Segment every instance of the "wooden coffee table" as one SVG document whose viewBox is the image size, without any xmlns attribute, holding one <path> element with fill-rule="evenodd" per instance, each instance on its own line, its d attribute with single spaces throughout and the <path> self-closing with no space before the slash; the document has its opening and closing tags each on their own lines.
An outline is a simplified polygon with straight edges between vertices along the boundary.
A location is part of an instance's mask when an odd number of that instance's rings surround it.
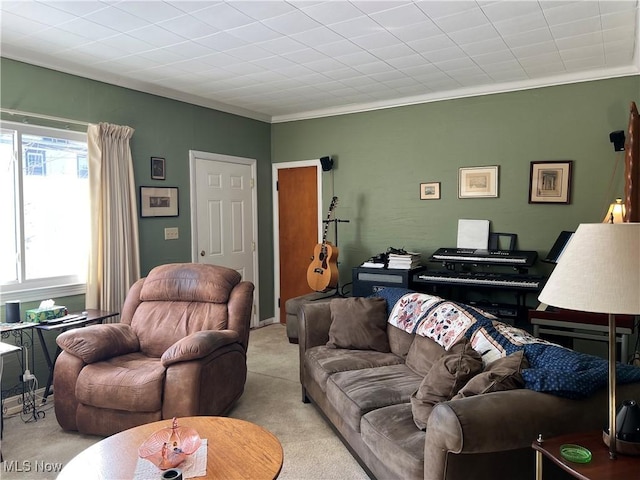
<svg viewBox="0 0 640 480">
<path fill-rule="evenodd" d="M 261 427 L 246 421 L 232 418 L 199 416 L 178 418 L 178 425 L 194 428 L 202 438 L 208 440 L 207 455 L 207 473 L 205 477 L 195 477 L 201 479 L 236 479 L 271 480 L 277 478 L 281 470 L 283 461 L 283 452 L 281 444 L 273 434 Z M 138 448 L 151 434 L 165 427 L 171 427 L 172 420 L 163 420 L 129 429 L 106 438 L 86 449 L 71 460 L 62 470 L 56 479 L 133 479 L 138 461 Z"/>
</svg>

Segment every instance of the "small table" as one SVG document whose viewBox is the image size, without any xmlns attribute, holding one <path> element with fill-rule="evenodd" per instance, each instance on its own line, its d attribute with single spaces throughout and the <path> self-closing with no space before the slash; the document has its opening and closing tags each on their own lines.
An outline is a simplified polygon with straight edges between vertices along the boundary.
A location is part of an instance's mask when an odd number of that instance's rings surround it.
<svg viewBox="0 0 640 480">
<path fill-rule="evenodd" d="M 258 425 L 242 420 L 224 417 L 198 416 L 178 418 L 178 425 L 195 429 L 202 438 L 208 440 L 207 455 L 207 475 L 198 479 L 237 479 L 270 480 L 276 479 L 281 470 L 283 461 L 283 452 L 281 444 L 273 434 Z M 71 460 L 62 470 L 56 479 L 61 480 L 82 478 L 83 480 L 133 478 L 138 460 L 138 448 L 150 435 L 162 428 L 171 427 L 172 420 L 168 419 L 132 428 L 106 438 L 86 449 Z"/>
<path fill-rule="evenodd" d="M 3 362 L 2 357 L 7 354 L 20 351 L 23 349 L 18 346 L 0 342 L 0 384 L 2 377 L 2 370 L 3 370 L 1 366 Z M 2 438 L 3 434 L 3 418 L 2 393 L 0 389 L 0 461 L 4 460 L 3 459 L 1 445 Z"/>
<path fill-rule="evenodd" d="M 61 351 L 60 347 L 56 347 L 55 357 L 52 359 L 43 336 L 43 332 L 56 331 L 58 334 L 70 329 L 82 327 L 94 323 L 101 323 L 106 319 L 118 315 L 118 312 L 111 312 L 93 309 L 88 309 L 86 316 L 83 313 L 84 318 L 75 320 L 49 324 L 45 323 L 36 325 L 36 329 L 43 351 L 45 360 L 49 369 L 49 373 L 47 383 L 44 392 L 42 402 L 44 405 L 50 392 L 53 379 L 55 361 Z"/>
<path fill-rule="evenodd" d="M 542 442 L 534 441 L 531 446 L 536 452 L 536 480 L 542 480 L 542 456 L 547 457 L 555 464 L 575 478 L 583 480 L 604 480 L 621 479 L 636 480 L 640 478 L 640 457 L 629 456 L 618 454 L 616 459 L 610 460 L 609 455 L 609 450 L 602 438 L 602 430 L 598 431 L 578 434 L 570 434 L 551 438 Z M 567 461 L 560 454 L 560 446 L 564 444 L 576 444 L 588 449 L 592 454 L 592 460 L 588 463 L 583 464 Z"/>
</svg>

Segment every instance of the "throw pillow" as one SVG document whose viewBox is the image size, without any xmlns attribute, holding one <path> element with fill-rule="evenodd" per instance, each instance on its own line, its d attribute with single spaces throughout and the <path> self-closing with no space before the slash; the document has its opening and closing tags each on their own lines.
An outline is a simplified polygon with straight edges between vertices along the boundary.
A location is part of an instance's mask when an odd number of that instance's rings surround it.
<svg viewBox="0 0 640 480">
<path fill-rule="evenodd" d="M 434 365 L 446 352 L 443 347 L 430 338 L 419 335 L 414 335 L 414 337 L 405 360 L 407 367 L 417 374 L 423 377 L 427 375 Z"/>
<path fill-rule="evenodd" d="M 485 370 L 472 378 L 460 390 L 452 399 L 457 399 L 492 392 L 516 389 L 524 387 L 524 380 L 521 373 L 523 369 L 530 368 L 523 349 L 508 356 L 496 360 L 487 366 Z"/>
<path fill-rule="evenodd" d="M 417 427 L 424 430 L 431 412 L 436 404 L 449 400 L 474 376 L 482 371 L 482 358 L 472 347 L 468 339 L 464 338 L 452 346 L 433 366 L 421 383 L 417 391 L 412 394 L 411 399 L 413 418 Z"/>
<path fill-rule="evenodd" d="M 381 298 L 373 298 L 353 297 L 349 298 L 334 299 L 330 301 L 330 308 L 332 321 L 329 332 L 329 339 L 327 346 L 335 348 L 340 348 L 366 350 L 375 350 L 381 352 L 389 352 L 390 348 L 386 330 L 387 321 L 386 308 L 386 301 Z"/>
</svg>

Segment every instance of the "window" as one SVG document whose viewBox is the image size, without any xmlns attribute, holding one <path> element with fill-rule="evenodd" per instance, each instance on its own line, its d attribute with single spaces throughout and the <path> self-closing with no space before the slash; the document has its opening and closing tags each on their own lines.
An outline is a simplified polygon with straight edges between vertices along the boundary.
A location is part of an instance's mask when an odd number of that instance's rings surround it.
<svg viewBox="0 0 640 480">
<path fill-rule="evenodd" d="M 86 134 L 37 126 L 3 122 L 0 129 L 0 224 L 3 232 L 0 236 L 0 292 L 4 301 L 13 299 L 27 301 L 84 293 L 90 237 L 89 195 Z"/>
</svg>

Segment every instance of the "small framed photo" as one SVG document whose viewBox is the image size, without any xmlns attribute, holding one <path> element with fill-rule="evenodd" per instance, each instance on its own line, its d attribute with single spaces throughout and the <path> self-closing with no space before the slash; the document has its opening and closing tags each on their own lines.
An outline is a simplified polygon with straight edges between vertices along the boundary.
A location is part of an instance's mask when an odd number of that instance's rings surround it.
<svg viewBox="0 0 640 480">
<path fill-rule="evenodd" d="M 570 197 L 572 166 L 573 161 L 532 161 L 530 170 L 529 203 L 545 203 L 566 204 L 570 204 Z"/>
<path fill-rule="evenodd" d="M 498 182 L 499 166 L 485 166 L 483 167 L 465 167 L 459 168 L 459 181 L 458 198 L 483 198 L 498 197 Z"/>
<path fill-rule="evenodd" d="M 179 212 L 178 203 L 178 187 L 173 187 L 161 188 L 140 186 L 140 213 L 141 217 L 173 217 L 178 216 Z"/>
<path fill-rule="evenodd" d="M 151 178 L 157 180 L 166 180 L 166 173 L 165 158 L 157 157 L 151 157 Z"/>
<path fill-rule="evenodd" d="M 420 183 L 420 200 L 435 200 L 440 199 L 440 182 L 431 182 L 427 183 Z"/>
</svg>

